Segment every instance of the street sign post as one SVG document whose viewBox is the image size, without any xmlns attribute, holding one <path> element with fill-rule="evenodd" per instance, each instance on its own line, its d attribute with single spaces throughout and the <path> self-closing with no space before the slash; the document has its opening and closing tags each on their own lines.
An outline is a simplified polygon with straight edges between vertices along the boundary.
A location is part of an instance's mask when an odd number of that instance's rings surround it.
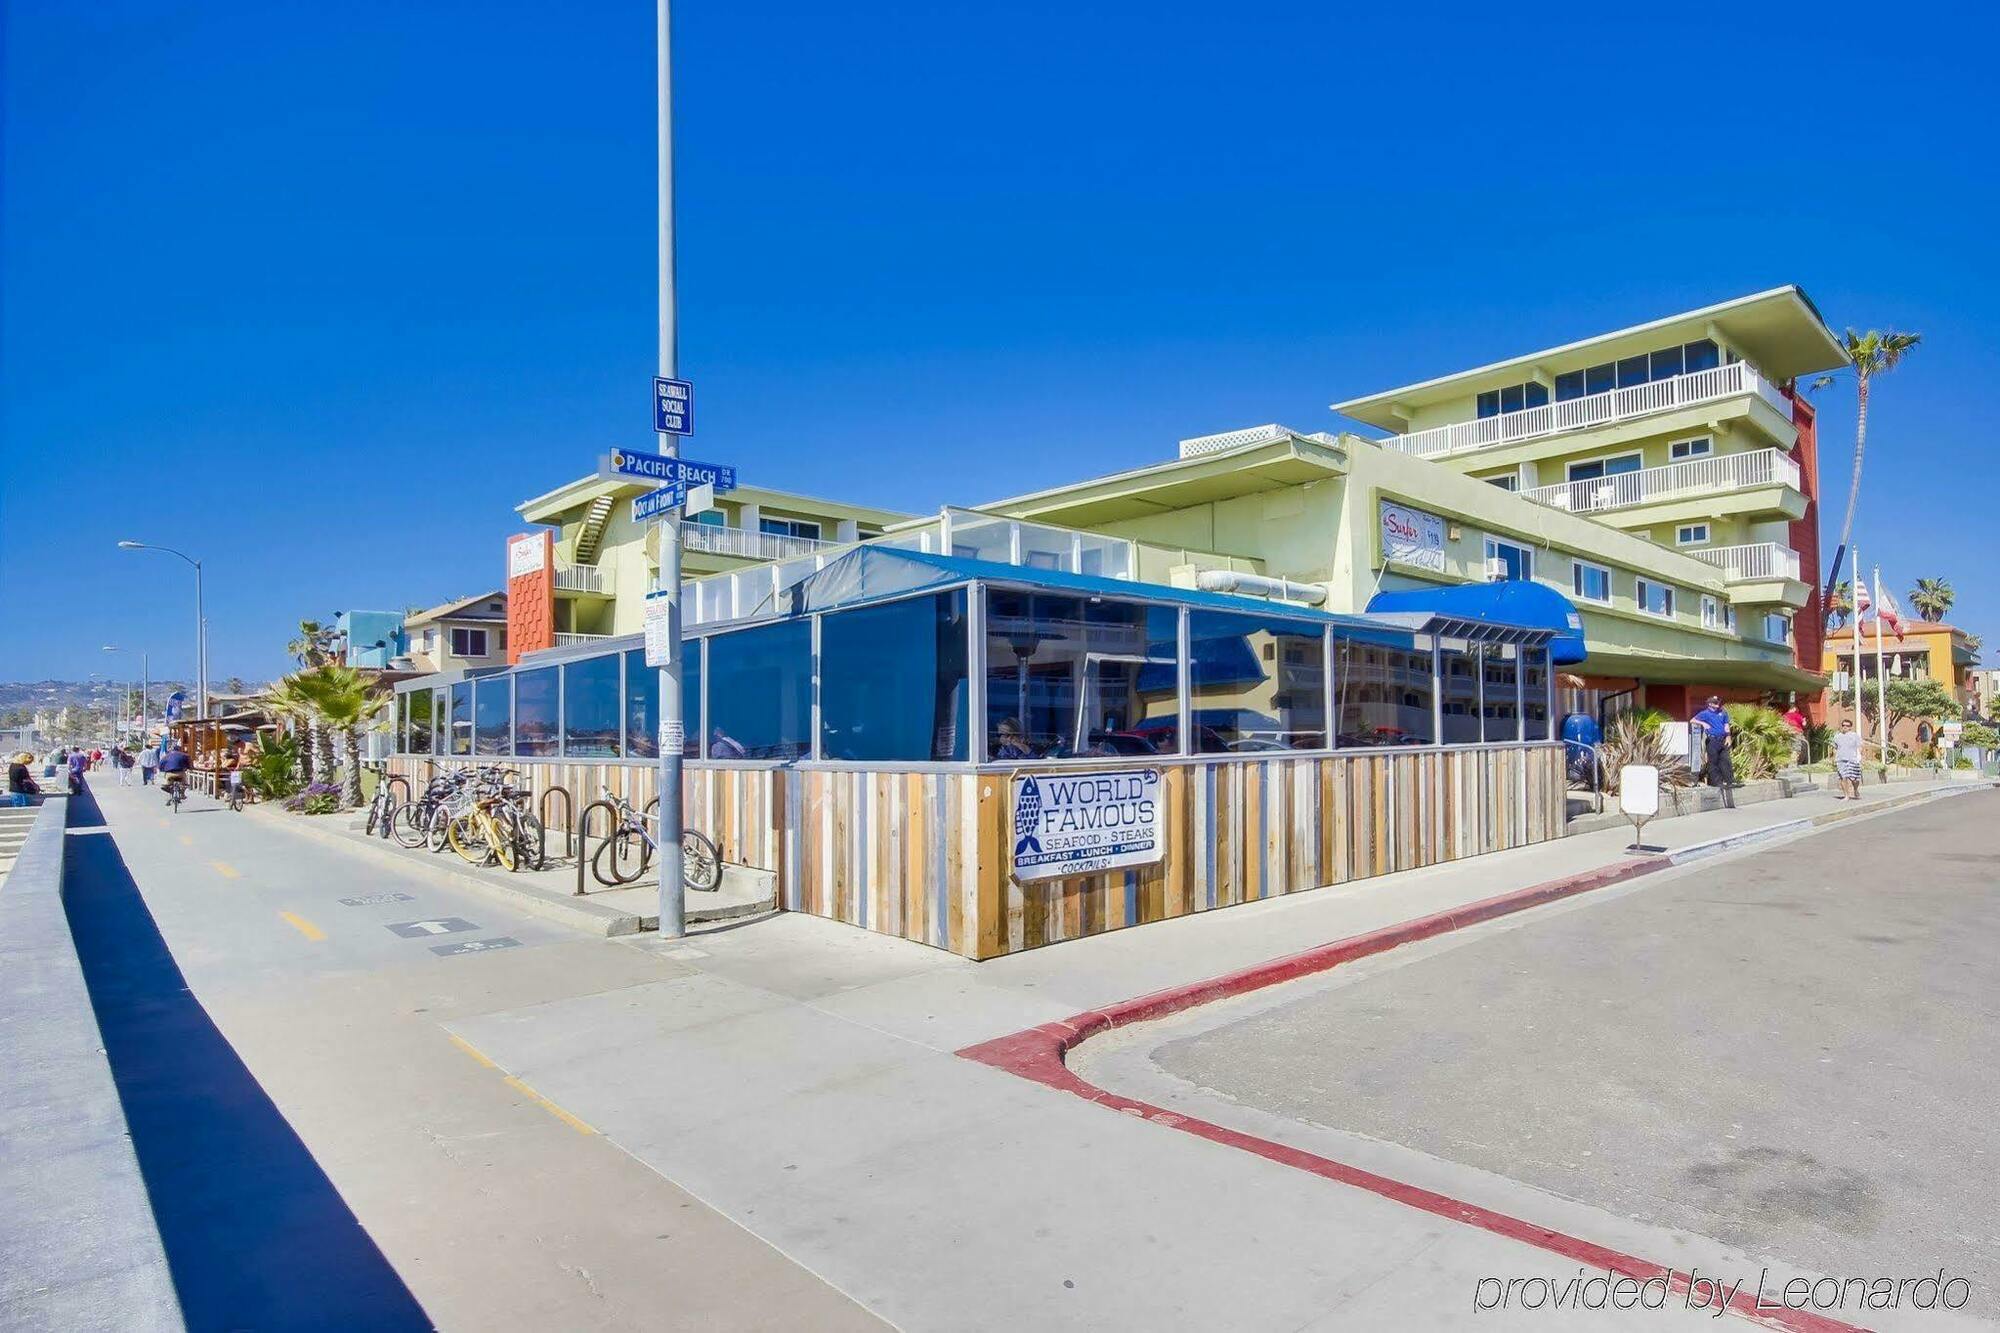
<svg viewBox="0 0 2000 1333">
<path fill-rule="evenodd" d="M 658 375 L 654 381 L 654 428 L 656 433 L 685 436 L 693 434 L 692 382 Z"/>
</svg>

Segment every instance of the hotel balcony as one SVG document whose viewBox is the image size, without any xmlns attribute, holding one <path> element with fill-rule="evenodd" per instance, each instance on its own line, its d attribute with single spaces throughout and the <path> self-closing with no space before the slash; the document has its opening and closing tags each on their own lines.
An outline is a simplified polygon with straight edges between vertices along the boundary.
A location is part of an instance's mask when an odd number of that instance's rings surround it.
<svg viewBox="0 0 2000 1333">
<path fill-rule="evenodd" d="M 1699 508 L 1691 516 L 1722 516 L 1729 513 L 1780 512 L 1794 520 L 1804 514 L 1805 502 L 1799 466 L 1784 450 L 1769 448 L 1749 452 L 1698 457 L 1658 467 L 1540 487 L 1522 492 L 1529 500 L 1574 513 L 1593 515 L 1679 501 L 1699 501 Z M 1639 522 L 1673 521 L 1673 516 L 1652 514 L 1637 517 Z M 1717 505 L 1719 497 L 1740 497 L 1740 504 Z M 1762 490 L 1777 492 L 1760 498 L 1746 493 Z"/>
<path fill-rule="evenodd" d="M 1438 459 L 1620 423 L 1747 394 L 1760 399 L 1788 422 L 1793 409 L 1780 390 L 1746 361 L 1737 361 L 1704 370 L 1470 421 L 1460 422 L 1392 437 L 1382 442 L 1384 446 L 1425 458 Z"/>
<path fill-rule="evenodd" d="M 613 635 L 598 633 L 560 633 L 555 634 L 555 646 L 560 647 L 579 647 L 610 639 Z"/>
<path fill-rule="evenodd" d="M 571 565 L 557 564 L 555 571 L 554 587 L 560 591 L 608 596 L 611 592 L 605 569 L 595 565 Z"/>
<path fill-rule="evenodd" d="M 683 549 L 687 550 L 754 560 L 782 560 L 816 553 L 842 544 L 837 542 L 818 539 L 768 533 L 740 528 L 684 521 L 681 527 Z"/>
<path fill-rule="evenodd" d="M 1745 603 L 1779 603 L 1795 609 L 1804 605 L 1811 589 L 1802 581 L 1801 562 L 1798 552 L 1784 545 L 1770 542 L 1689 550 L 1685 553 L 1721 569 L 1733 600 Z"/>
</svg>

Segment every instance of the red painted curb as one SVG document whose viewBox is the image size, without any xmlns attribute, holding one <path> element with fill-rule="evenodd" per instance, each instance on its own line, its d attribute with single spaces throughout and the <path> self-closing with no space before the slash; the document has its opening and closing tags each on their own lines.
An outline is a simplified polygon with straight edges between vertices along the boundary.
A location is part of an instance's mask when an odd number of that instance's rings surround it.
<svg viewBox="0 0 2000 1333">
<path fill-rule="evenodd" d="M 1085 1100 L 1336 1182 L 1357 1187 L 1399 1203 L 1554 1253 L 1586 1266 L 1644 1280 L 1665 1277 L 1674 1293 L 1685 1294 L 1690 1279 L 1672 1268 L 1406 1182 L 1096 1087 L 1074 1074 L 1065 1063 L 1067 1051 L 1111 1028 L 1164 1017 L 1202 1004 L 1327 971 L 1341 964 L 1657 871 L 1675 864 L 1668 856 L 1649 856 L 1548 882 L 1362 934 L 1212 978 L 1142 996 L 963 1048 L 956 1054 Z M 1811 1311 L 1764 1308 L 1740 1292 L 1729 1303 L 1730 1312 L 1766 1326 L 1801 1333 L 1863 1333 L 1855 1326 Z"/>
</svg>

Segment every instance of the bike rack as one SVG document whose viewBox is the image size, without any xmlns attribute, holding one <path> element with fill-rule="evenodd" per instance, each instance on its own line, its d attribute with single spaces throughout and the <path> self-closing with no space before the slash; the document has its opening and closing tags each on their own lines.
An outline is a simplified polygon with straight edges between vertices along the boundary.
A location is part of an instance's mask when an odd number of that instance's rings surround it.
<svg viewBox="0 0 2000 1333">
<path fill-rule="evenodd" d="M 567 834 L 571 855 L 577 855 L 577 830 L 574 823 L 574 798 L 567 788 L 560 785 L 551 785 L 538 797 L 537 810 L 541 826 L 538 859 L 546 866 L 546 837 L 550 821 L 549 802 L 552 796 L 561 795 Z"/>
<path fill-rule="evenodd" d="M 600 799 L 584 806 L 578 817 L 574 830 L 577 846 L 576 860 L 577 872 L 577 883 L 573 896 L 582 896 L 586 893 L 585 886 L 587 838 L 587 827 L 590 814 L 597 810 L 604 810 L 609 834 L 616 831 L 617 808 L 610 802 Z"/>
<path fill-rule="evenodd" d="M 412 800 L 412 789 L 410 781 L 401 775 L 384 773 L 381 780 L 393 789 L 400 785 L 403 803 Z"/>
</svg>

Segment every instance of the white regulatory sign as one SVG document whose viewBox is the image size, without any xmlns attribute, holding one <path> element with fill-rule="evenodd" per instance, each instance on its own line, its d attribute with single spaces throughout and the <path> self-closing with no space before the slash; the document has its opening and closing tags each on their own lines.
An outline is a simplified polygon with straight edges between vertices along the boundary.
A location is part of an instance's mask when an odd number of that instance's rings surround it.
<svg viewBox="0 0 2000 1333">
<path fill-rule="evenodd" d="M 664 667 L 671 661 L 669 603 L 664 593 L 651 593 L 644 604 L 643 625 L 645 661 L 649 667 Z"/>
<path fill-rule="evenodd" d="M 658 742 L 661 753 L 670 755 L 685 749 L 685 727 L 680 720 L 670 722 L 661 721 L 658 734 Z"/>
<path fill-rule="evenodd" d="M 1156 768 L 1092 773 L 1048 773 L 1018 776 L 1014 781 L 1014 829 L 1012 862 L 1016 879 L 1027 880 L 1075 875 L 1158 862 L 1163 854 L 1160 801 L 1162 775 Z"/>
</svg>

